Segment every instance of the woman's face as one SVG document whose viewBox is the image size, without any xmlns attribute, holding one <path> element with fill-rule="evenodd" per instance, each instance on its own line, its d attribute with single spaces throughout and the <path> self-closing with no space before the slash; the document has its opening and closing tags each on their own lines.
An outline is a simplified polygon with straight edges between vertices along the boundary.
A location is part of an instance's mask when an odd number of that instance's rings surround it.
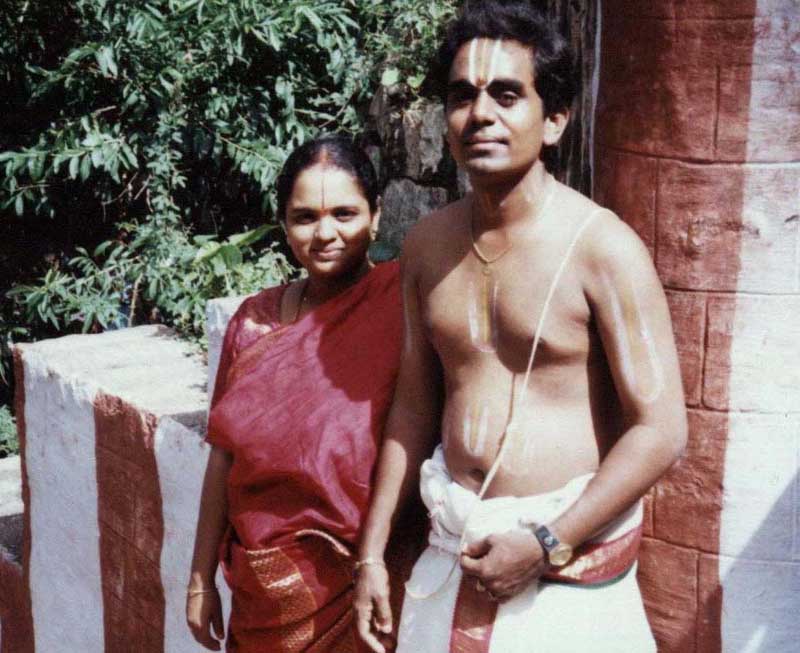
<svg viewBox="0 0 800 653">
<path fill-rule="evenodd" d="M 365 261 L 372 229 L 377 229 L 380 211 L 371 213 L 368 201 L 355 178 L 349 172 L 330 164 L 318 163 L 304 169 L 297 177 L 286 206 L 285 223 L 288 243 L 299 262 L 312 276 L 334 278 L 352 273 L 358 270 Z"/>
</svg>

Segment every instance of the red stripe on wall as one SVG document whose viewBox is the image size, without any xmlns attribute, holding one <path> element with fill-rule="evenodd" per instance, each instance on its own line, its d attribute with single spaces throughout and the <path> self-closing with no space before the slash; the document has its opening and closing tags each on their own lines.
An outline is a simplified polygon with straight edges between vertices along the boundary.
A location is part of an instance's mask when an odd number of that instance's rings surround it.
<svg viewBox="0 0 800 653">
<path fill-rule="evenodd" d="M 165 597 L 160 574 L 160 561 L 164 530 L 160 485 L 154 449 L 154 438 L 157 422 L 155 416 L 143 412 L 115 397 L 98 392 L 94 402 L 100 545 L 100 563 L 102 579 L 105 650 L 109 653 L 128 651 L 146 651 L 150 653 L 162 653 L 164 649 Z"/>
<path fill-rule="evenodd" d="M 2 621 L 2 653 L 34 653 L 35 648 L 29 578 L 30 578 L 31 537 L 30 518 L 30 490 L 27 477 L 26 460 L 25 398 L 24 367 L 21 350 L 15 347 L 13 355 L 15 378 L 15 388 L 14 405 L 20 449 L 22 496 L 24 505 L 23 524 L 23 548 L 21 570 L 14 562 L 0 560 L 0 587 L 3 591 L 3 595 L 0 599 L 0 617 Z"/>
</svg>

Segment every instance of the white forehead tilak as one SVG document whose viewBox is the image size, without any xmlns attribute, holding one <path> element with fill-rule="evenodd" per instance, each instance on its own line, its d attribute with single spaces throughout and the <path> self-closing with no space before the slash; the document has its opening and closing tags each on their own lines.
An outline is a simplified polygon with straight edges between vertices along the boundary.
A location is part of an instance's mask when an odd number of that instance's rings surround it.
<svg viewBox="0 0 800 653">
<path fill-rule="evenodd" d="M 468 77 L 471 84 L 476 87 L 489 86 L 492 82 L 496 73 L 497 62 L 502 46 L 502 40 L 496 39 L 494 40 L 482 39 L 471 39 L 469 46 L 468 59 Z M 478 42 L 480 40 L 480 49 Z"/>
</svg>

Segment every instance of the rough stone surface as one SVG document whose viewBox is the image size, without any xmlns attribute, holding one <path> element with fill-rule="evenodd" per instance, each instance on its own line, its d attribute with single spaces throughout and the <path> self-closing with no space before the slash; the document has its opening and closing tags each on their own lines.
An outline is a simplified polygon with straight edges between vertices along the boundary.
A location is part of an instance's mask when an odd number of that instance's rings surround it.
<svg viewBox="0 0 800 653">
<path fill-rule="evenodd" d="M 795 292 L 797 288 L 798 248 L 798 193 L 800 186 L 800 166 L 780 167 L 719 165 L 707 166 L 663 161 L 659 170 L 657 267 L 663 282 L 669 287 L 705 290 L 787 292 Z"/>
<path fill-rule="evenodd" d="M 443 105 L 423 104 L 420 108 L 407 110 L 403 115 L 402 125 L 406 155 L 404 175 L 418 181 L 430 181 L 436 174 L 442 162 L 445 149 L 444 137 L 446 126 Z"/>
<path fill-rule="evenodd" d="M 601 71 L 601 89 L 597 105 L 598 127 L 596 137 L 598 144 L 645 155 L 652 154 L 708 160 L 713 156 L 717 78 L 713 70 L 688 68 L 652 70 L 640 70 L 633 66 L 626 66 L 627 54 L 612 51 L 604 57 L 604 61 L 619 61 L 617 65 L 606 66 Z M 630 37 L 630 31 L 610 37 L 625 40 Z M 632 32 L 639 30 L 638 23 L 627 27 Z"/>
<path fill-rule="evenodd" d="M 381 221 L 379 238 L 389 243 L 395 248 L 400 249 L 405 235 L 409 228 L 423 216 L 447 203 L 447 192 L 442 188 L 420 186 L 407 179 L 392 180 L 384 191 L 383 200 L 383 217 Z"/>
<path fill-rule="evenodd" d="M 684 455 L 658 483 L 655 492 L 654 535 L 660 540 L 703 551 L 717 552 L 719 547 L 720 525 L 719 515 L 723 504 L 723 483 L 726 445 L 728 434 L 728 417 L 724 414 L 705 411 L 690 410 L 688 414 L 689 437 Z"/>
<path fill-rule="evenodd" d="M 773 64 L 753 67 L 726 67 L 721 70 L 720 78 L 719 120 L 716 152 L 719 160 L 781 162 L 800 161 L 800 71 L 800 67 Z M 749 103 L 742 102 L 742 97 L 749 98 Z"/>
<path fill-rule="evenodd" d="M 681 368 L 681 373 L 687 406 L 699 406 L 702 396 L 702 383 L 706 314 L 706 296 L 701 293 L 693 293 L 669 291 L 666 294 L 671 316 L 677 349 Z"/>
<path fill-rule="evenodd" d="M 792 527 L 800 510 L 800 498 L 795 493 L 796 478 L 798 473 L 797 459 L 800 448 L 800 413 L 786 414 L 731 413 L 729 417 L 728 436 L 725 457 L 724 491 L 720 533 L 720 554 L 764 561 L 790 561 L 794 558 L 795 534 Z"/>
<path fill-rule="evenodd" d="M 614 2 L 614 7 L 625 17 L 642 17 L 669 19 L 704 18 L 724 19 L 729 18 L 745 18 L 768 15 L 796 10 L 796 0 L 761 0 L 757 2 L 753 0 L 706 0 L 699 2 L 695 0 L 637 0 L 637 2 Z"/>
<path fill-rule="evenodd" d="M 658 160 L 605 148 L 598 148 L 595 160 L 595 189 L 594 198 L 599 204 L 612 210 L 634 229 L 647 246 L 652 256 L 655 249 L 655 207 L 657 184 Z"/>
<path fill-rule="evenodd" d="M 642 542 L 642 548 L 640 556 L 638 577 L 649 621 L 657 641 L 659 653 L 693 653 L 697 610 L 697 578 L 696 571 L 699 553 L 646 537 Z"/>
<path fill-rule="evenodd" d="M 722 410 L 758 410 L 768 412 L 797 412 L 800 408 L 797 391 L 800 386 L 800 322 L 796 319 L 800 312 L 800 295 L 779 297 L 759 296 L 709 297 L 707 347 L 704 377 L 703 401 L 706 406 Z"/>
</svg>

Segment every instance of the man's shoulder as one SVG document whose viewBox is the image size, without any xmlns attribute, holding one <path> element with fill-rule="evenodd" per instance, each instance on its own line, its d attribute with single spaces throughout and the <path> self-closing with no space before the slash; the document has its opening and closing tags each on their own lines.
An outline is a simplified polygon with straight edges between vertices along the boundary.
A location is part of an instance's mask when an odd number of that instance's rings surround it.
<svg viewBox="0 0 800 653">
<path fill-rule="evenodd" d="M 443 243 L 449 242 L 453 232 L 464 225 L 464 212 L 467 206 L 464 198 L 452 202 L 424 216 L 409 229 L 404 242 L 404 252 L 412 251 L 417 254 L 423 253 L 429 250 L 441 249 Z"/>
</svg>

